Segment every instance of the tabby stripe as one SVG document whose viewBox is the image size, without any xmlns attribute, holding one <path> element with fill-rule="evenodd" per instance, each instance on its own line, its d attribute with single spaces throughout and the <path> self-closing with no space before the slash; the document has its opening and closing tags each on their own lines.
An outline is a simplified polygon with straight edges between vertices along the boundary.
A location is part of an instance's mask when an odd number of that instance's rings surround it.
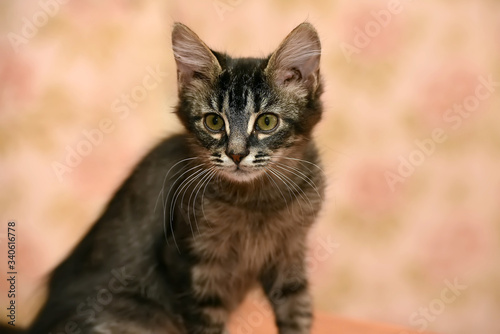
<svg viewBox="0 0 500 334">
<path fill-rule="evenodd" d="M 279 290 L 280 293 L 279 297 L 282 298 L 287 298 L 294 295 L 305 292 L 307 288 L 307 283 L 305 282 L 298 282 L 296 283 L 292 283 L 283 285 Z"/>
</svg>

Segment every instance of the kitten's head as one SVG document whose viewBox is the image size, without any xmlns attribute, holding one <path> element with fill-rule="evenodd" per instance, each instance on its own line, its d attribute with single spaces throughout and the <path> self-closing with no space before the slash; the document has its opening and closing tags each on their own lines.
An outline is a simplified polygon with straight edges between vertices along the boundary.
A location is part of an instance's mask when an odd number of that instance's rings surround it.
<svg viewBox="0 0 500 334">
<path fill-rule="evenodd" d="M 308 23 L 302 23 L 285 38 L 276 51 L 266 58 L 232 58 L 225 54 L 213 51 L 192 31 L 181 23 L 175 23 L 172 35 L 173 49 L 177 67 L 179 102 L 176 112 L 181 121 L 192 136 L 197 153 L 209 166 L 217 169 L 227 178 L 243 182 L 250 180 L 263 174 L 269 165 L 292 155 L 310 138 L 313 127 L 320 119 L 322 110 L 320 101 L 321 87 L 319 68 L 321 49 L 320 40 L 314 27 Z"/>
</svg>

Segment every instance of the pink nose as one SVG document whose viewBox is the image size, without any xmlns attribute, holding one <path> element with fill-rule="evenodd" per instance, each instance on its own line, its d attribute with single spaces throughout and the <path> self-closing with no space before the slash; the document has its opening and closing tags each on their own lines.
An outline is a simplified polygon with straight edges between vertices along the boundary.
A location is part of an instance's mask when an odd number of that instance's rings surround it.
<svg viewBox="0 0 500 334">
<path fill-rule="evenodd" d="M 244 157 L 244 155 L 240 154 L 230 154 L 231 159 L 237 164 L 241 163 L 240 162 Z"/>
</svg>

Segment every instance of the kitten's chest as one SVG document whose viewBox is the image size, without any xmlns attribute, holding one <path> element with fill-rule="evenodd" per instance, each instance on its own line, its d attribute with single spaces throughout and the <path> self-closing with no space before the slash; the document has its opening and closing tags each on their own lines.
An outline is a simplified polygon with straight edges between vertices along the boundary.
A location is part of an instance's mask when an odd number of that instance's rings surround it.
<svg viewBox="0 0 500 334">
<path fill-rule="evenodd" d="M 203 257 L 214 259 L 239 272 L 258 272 L 266 263 L 287 251 L 287 244 L 302 235 L 298 228 L 294 227 L 294 223 L 291 218 L 279 212 L 264 212 L 256 210 L 248 210 L 232 206 L 228 204 L 212 202 L 205 206 L 205 210 L 199 232 L 193 240 L 193 249 Z"/>
</svg>

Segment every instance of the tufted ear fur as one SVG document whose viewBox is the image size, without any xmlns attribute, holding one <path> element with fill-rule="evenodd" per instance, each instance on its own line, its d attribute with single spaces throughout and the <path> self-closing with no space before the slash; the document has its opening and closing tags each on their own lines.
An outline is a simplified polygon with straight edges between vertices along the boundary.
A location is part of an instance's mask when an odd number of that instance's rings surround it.
<svg viewBox="0 0 500 334">
<path fill-rule="evenodd" d="M 283 41 L 275 52 L 271 56 L 267 67 L 266 72 L 272 79 L 277 86 L 283 88 L 291 85 L 295 86 L 304 87 L 310 92 L 314 93 L 319 85 L 319 67 L 321 52 L 321 45 L 318 34 L 313 26 L 306 22 L 296 27 Z"/>
<path fill-rule="evenodd" d="M 180 23 L 175 23 L 172 33 L 172 46 L 177 68 L 178 86 L 179 90 L 197 80 L 205 80 L 212 81 L 221 71 L 221 67 L 215 56 L 205 43 L 191 30 L 186 26 Z"/>
</svg>

